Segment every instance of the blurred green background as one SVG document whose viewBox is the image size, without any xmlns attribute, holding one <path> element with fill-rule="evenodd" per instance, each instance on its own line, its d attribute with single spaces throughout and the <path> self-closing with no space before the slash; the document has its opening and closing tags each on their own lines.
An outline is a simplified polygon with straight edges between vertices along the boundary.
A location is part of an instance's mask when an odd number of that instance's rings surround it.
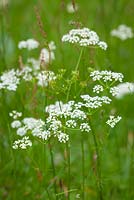
<svg viewBox="0 0 134 200">
<path fill-rule="evenodd" d="M 66 68 L 70 72 L 74 67 L 78 58 L 78 51 L 70 45 L 61 43 L 61 38 L 66 32 L 75 27 L 69 23 L 70 21 L 81 22 L 83 26 L 90 28 L 97 32 L 101 39 L 107 42 L 109 46 L 107 52 L 99 50 L 93 52 L 93 57 L 91 52 L 83 58 L 84 65 L 80 64 L 81 74 L 86 68 L 85 66 L 116 71 L 124 74 L 125 82 L 134 82 L 134 66 L 133 62 L 134 52 L 134 39 L 130 39 L 123 41 L 110 36 L 110 31 L 115 28 L 120 24 L 125 24 L 133 28 L 134 4 L 134 0 L 96 0 L 92 1 L 86 0 L 82 0 L 75 1 L 79 7 L 78 12 L 71 14 L 66 11 L 66 4 L 71 1 L 63 0 L 25 0 L 21 1 L 15 0 L 9 0 L 9 2 L 4 8 L 0 7 L 0 73 L 11 68 L 17 68 L 20 54 L 23 53 L 24 63 L 26 58 L 25 52 L 20 52 L 17 47 L 19 41 L 31 38 L 35 38 L 40 42 L 40 46 L 43 47 L 46 39 L 48 41 L 54 40 L 57 47 L 55 55 L 56 58 L 50 68 L 56 72 L 62 68 Z M 52 171 L 50 164 L 50 156 L 48 151 L 41 144 L 35 143 L 34 147 L 26 151 L 13 151 L 11 147 L 13 141 L 15 137 L 15 133 L 10 128 L 10 120 L 7 114 L 14 109 L 24 111 L 27 115 L 30 109 L 24 104 L 30 96 L 26 96 L 25 86 L 21 86 L 17 92 L 0 91 L 0 112 L 1 110 L 0 120 L 0 200 L 24 200 L 48 199 L 48 195 L 46 189 L 47 186 L 53 200 L 54 198 L 53 190 Z M 103 149 L 102 165 L 104 194 L 105 200 L 130 200 L 134 199 L 134 189 L 133 191 L 134 180 L 134 95 L 128 95 L 120 100 L 116 100 L 112 103 L 113 107 L 123 118 L 119 125 L 111 132 L 108 142 Z M 77 136 L 72 136 L 71 152 L 73 156 L 71 158 L 72 181 L 71 186 L 79 189 L 81 180 L 81 175 L 79 161 L 80 154 L 79 152 L 80 144 L 77 143 Z M 66 187 L 66 173 L 64 173 L 64 154 L 58 152 L 64 152 L 64 146 L 60 146 L 57 142 L 53 149 L 56 161 L 58 160 L 56 165 L 59 182 L 56 184 L 62 185 L 61 192 L 65 184 Z M 96 195 L 95 182 L 92 172 L 93 168 L 89 169 L 87 162 L 86 169 L 87 176 L 86 189 L 86 200 L 97 199 Z M 35 8 L 37 8 L 43 24 L 44 30 L 47 36 L 45 40 L 40 33 Z M 92 167 L 93 163 L 92 153 L 95 149 L 90 148 L 90 141 L 85 144 L 88 161 Z M 30 52 L 30 56 L 38 57 L 40 51 L 36 50 L 34 52 Z M 76 195 L 79 191 L 71 194 L 71 200 L 76 199 Z M 64 195 L 58 199 L 66 199 Z M 44 154 L 46 154 L 47 160 L 44 160 Z M 100 122 L 98 118 L 97 125 Z M 100 131 L 99 127 L 95 128 Z"/>
</svg>

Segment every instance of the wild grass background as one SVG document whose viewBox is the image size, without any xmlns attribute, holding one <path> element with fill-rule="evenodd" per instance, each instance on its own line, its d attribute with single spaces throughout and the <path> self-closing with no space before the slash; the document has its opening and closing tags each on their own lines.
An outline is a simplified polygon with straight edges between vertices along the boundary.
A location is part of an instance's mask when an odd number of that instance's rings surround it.
<svg viewBox="0 0 134 200">
<path fill-rule="evenodd" d="M 20 54 L 23 54 L 24 62 L 27 56 L 25 52 L 18 50 L 17 45 L 20 40 L 30 38 L 34 38 L 40 41 L 41 46 L 44 47 L 44 39 L 40 31 L 36 14 L 35 7 L 37 8 L 43 24 L 46 37 L 48 41 L 54 40 L 57 47 L 55 55 L 56 58 L 49 68 L 58 73 L 58 69 L 65 68 L 70 73 L 77 63 L 78 55 L 78 51 L 70 45 L 61 42 L 61 36 L 74 27 L 68 21 L 81 22 L 84 26 L 92 29 L 96 31 L 102 40 L 106 41 L 109 45 L 107 52 L 99 50 L 91 52 L 85 52 L 79 67 L 81 74 L 85 72 L 86 67 L 98 67 L 123 73 L 126 82 L 134 82 L 134 39 L 130 39 L 123 41 L 110 36 L 111 29 L 115 28 L 120 24 L 125 24 L 134 28 L 133 16 L 134 16 L 134 0 L 96 0 L 92 1 L 86 0 L 78 0 L 79 10 L 73 14 L 66 13 L 66 4 L 70 1 L 60 0 L 25 0 L 21 1 L 15 0 L 10 0 L 9 4 L 4 9 L 0 8 L 0 73 L 13 67 L 17 68 L 19 64 L 18 59 Z M 25 151 L 14 151 L 11 146 L 15 136 L 15 131 L 10 129 L 10 123 L 9 112 L 14 109 L 22 111 L 27 117 L 33 114 L 42 115 L 43 105 L 42 101 L 43 95 L 39 96 L 36 107 L 29 105 L 30 100 L 33 94 L 33 87 L 21 85 L 16 92 L 0 91 L 0 200 L 34 200 L 39 199 L 44 200 L 48 199 L 47 189 L 52 199 L 54 199 L 52 171 L 50 160 L 49 146 L 35 142 L 33 147 Z M 109 140 L 103 145 L 102 170 L 104 194 L 105 200 L 130 200 L 134 199 L 134 192 L 133 188 L 134 182 L 134 95 L 128 95 L 120 100 L 114 100 L 112 104 L 114 109 L 122 116 L 122 120 L 117 127 L 111 130 Z M 76 194 L 79 193 L 81 178 L 81 165 L 79 135 L 75 134 L 71 136 L 71 189 L 79 189 L 71 194 L 71 200 L 76 199 Z M 91 146 L 92 141 L 86 136 L 84 140 L 87 141 L 85 145 L 86 159 L 85 174 L 86 172 L 86 200 L 96 199 L 96 186 L 94 175 L 93 177 L 94 163 L 93 154 L 94 150 Z M 55 142 L 53 145 L 53 151 L 55 159 L 58 192 L 62 192 L 66 187 L 67 178 L 66 174 L 65 161 L 66 154 L 64 145 Z M 29 56 L 33 56 L 38 57 L 40 51 L 36 50 L 29 53 Z M 103 132 L 103 128 L 98 125 L 96 128 L 98 132 Z M 67 198 L 64 195 L 60 195 L 58 200 Z M 100 118 L 94 123 L 100 124 Z"/>
</svg>

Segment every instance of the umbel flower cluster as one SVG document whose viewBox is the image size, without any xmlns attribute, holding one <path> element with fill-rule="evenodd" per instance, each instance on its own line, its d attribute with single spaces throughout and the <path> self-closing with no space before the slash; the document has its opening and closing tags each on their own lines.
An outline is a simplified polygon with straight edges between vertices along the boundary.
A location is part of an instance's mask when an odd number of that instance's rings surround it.
<svg viewBox="0 0 134 200">
<path fill-rule="evenodd" d="M 25 149 L 29 146 L 32 146 L 32 143 L 30 139 L 29 141 L 29 137 L 25 137 L 27 136 L 23 137 L 23 138 L 16 141 L 14 143 L 12 147 L 14 148 L 12 149 L 19 149 L 17 148 Z"/>
<path fill-rule="evenodd" d="M 117 98 L 119 99 L 124 97 L 125 95 L 130 94 L 134 94 L 134 83 L 126 82 L 122 83 L 119 83 L 121 84 L 117 85 L 119 91 L 116 97 Z"/>
<path fill-rule="evenodd" d="M 105 90 L 109 90 L 109 92 L 113 95 L 111 96 L 115 96 L 118 95 L 119 91 L 119 88 L 116 86 L 112 86 L 117 82 L 122 82 L 124 77 L 123 74 L 115 72 L 109 71 L 103 70 L 105 71 L 100 71 L 96 70 L 96 71 L 91 72 L 90 77 L 91 77 L 93 81 L 97 81 L 99 84 L 94 86 L 93 91 L 94 92 L 98 94 L 101 92 L 103 92 Z"/>
<path fill-rule="evenodd" d="M 16 91 L 17 87 L 18 86 L 20 82 L 20 78 L 16 75 L 16 71 L 13 69 L 12 69 L 8 71 L 3 73 L 0 77 L 0 89 L 5 89 L 13 91 Z"/>
<path fill-rule="evenodd" d="M 43 64 L 48 65 L 46 64 L 51 63 L 51 61 L 55 59 L 55 56 L 54 51 L 56 48 L 54 41 L 50 41 L 52 42 L 49 42 L 47 48 L 45 48 L 41 49 L 39 61 L 37 62 L 41 61 L 39 62 L 43 62 Z M 26 50 L 30 51 L 39 47 L 39 42 L 34 39 L 29 39 L 25 41 L 20 41 L 18 44 L 18 48 L 21 49 L 28 49 Z"/>
<path fill-rule="evenodd" d="M 41 51 L 39 60 L 35 60 L 34 58 L 28 58 L 27 60 L 27 64 L 20 67 L 22 68 L 18 69 L 13 69 L 3 72 L 3 73 L 0 77 L 0 89 L 6 89 L 12 91 L 16 91 L 16 90 L 18 86 L 21 82 L 21 80 L 28 81 L 36 81 L 38 86 L 44 87 L 48 86 L 49 83 L 56 80 L 57 77 L 56 76 L 54 72 L 49 70 L 41 69 L 42 62 L 43 62 L 43 66 L 47 65 L 49 63 L 53 60 L 55 59 L 54 51 L 56 48 L 55 44 L 52 40 L 48 45 L 48 48 L 50 49 L 44 48 Z M 25 48 L 29 49 L 27 50 L 32 50 L 38 47 L 40 45 L 39 44 L 36 40 L 32 39 L 28 39 L 28 40 L 19 42 L 18 46 L 20 49 Z"/>
<path fill-rule="evenodd" d="M 29 39 L 25 41 L 20 41 L 18 45 L 18 48 L 21 49 L 25 48 L 29 50 L 31 50 L 37 48 L 38 48 L 39 44 L 39 42 L 34 39 Z"/>
<path fill-rule="evenodd" d="M 129 27 L 123 24 L 120 25 L 116 28 L 118 29 L 113 29 L 111 32 L 111 36 L 117 37 L 118 38 L 122 40 L 127 40 L 125 39 L 133 38 L 134 36 L 134 34 L 131 27 Z"/>
<path fill-rule="evenodd" d="M 74 29 L 70 30 L 68 34 L 63 35 L 62 40 L 62 42 L 67 42 L 77 44 L 81 46 L 83 46 L 88 47 L 86 46 L 95 47 L 99 47 L 104 50 L 108 49 L 107 48 L 107 46 L 106 42 L 102 41 L 100 41 L 99 37 L 96 32 L 91 30 L 87 28 L 80 28 L 82 29 L 78 28 L 80 29 Z"/>
<path fill-rule="evenodd" d="M 110 104 L 112 100 L 107 96 L 105 94 L 100 96 L 92 96 L 88 94 L 81 94 L 79 102 L 73 100 L 65 103 L 58 101 L 53 104 L 46 106 L 45 111 L 44 119 L 31 117 L 27 117 L 23 118 L 21 113 L 14 110 L 10 114 L 13 120 L 11 124 L 11 127 L 16 130 L 18 137 L 22 137 L 20 138 L 13 143 L 13 148 L 16 149 L 20 148 L 25 149 L 30 146 L 32 146 L 31 138 L 35 137 L 44 141 L 48 140 L 52 137 L 57 139 L 59 142 L 64 143 L 68 142 L 70 134 L 70 130 L 77 130 L 78 133 L 88 133 L 91 131 L 90 122 L 90 117 L 100 108 L 106 104 Z M 54 42 L 50 42 L 47 48 L 42 49 L 40 55 L 39 60 L 35 60 L 34 58 L 27 58 L 27 65 L 23 65 L 20 69 L 12 69 L 8 71 L 3 73 L 0 77 L 0 89 L 6 89 L 10 90 L 15 91 L 22 80 L 29 81 L 35 80 L 38 85 L 44 87 L 48 86 L 52 81 L 56 81 L 57 75 L 52 71 L 45 70 L 41 68 L 41 63 L 44 66 L 48 64 L 55 58 L 54 54 L 55 46 Z M 79 46 L 95 47 L 99 47 L 105 50 L 107 49 L 107 44 L 99 39 L 97 33 L 87 28 L 71 29 L 68 34 L 67 34 L 62 37 L 62 41 L 66 42 L 79 44 Z M 96 70 L 91 72 L 90 75 L 93 81 L 97 81 L 100 84 L 94 85 L 93 92 L 98 94 L 102 93 L 107 89 L 113 96 L 117 95 L 118 88 L 113 85 L 117 82 L 122 82 L 123 78 L 123 74 L 110 71 L 100 71 Z M 28 40 L 19 42 L 18 46 L 20 49 L 25 48 L 29 50 L 33 50 L 39 46 L 39 43 L 33 39 Z M 114 118 L 112 115 L 106 123 L 112 128 L 120 121 L 121 117 Z"/>
<path fill-rule="evenodd" d="M 110 128 L 114 128 L 114 127 L 121 119 L 121 117 L 119 116 L 116 117 L 112 115 L 110 116 L 109 117 L 109 118 L 106 123 L 110 126 L 112 127 Z"/>
<path fill-rule="evenodd" d="M 55 104 L 47 106 L 45 110 L 49 115 L 46 120 L 31 118 L 31 117 L 20 120 L 18 118 L 14 117 L 14 112 L 10 113 L 10 116 L 14 119 L 10 126 L 17 129 L 16 134 L 25 138 L 26 134 L 31 133 L 33 137 L 34 136 L 40 138 L 44 140 L 48 140 L 51 137 L 57 137 L 58 141 L 64 143 L 68 141 L 69 139 L 69 135 L 68 133 L 69 129 L 74 129 L 78 130 L 82 132 L 89 132 L 91 129 L 89 124 L 88 123 L 88 117 L 89 113 L 91 115 L 93 111 L 94 110 L 98 108 L 99 108 L 105 104 L 110 104 L 111 100 L 110 98 L 105 96 L 99 97 L 98 96 L 92 97 L 88 95 L 82 95 L 81 97 L 82 101 L 77 103 L 74 101 L 69 101 L 69 102 L 65 104 L 62 102 L 56 102 Z M 16 141 L 13 146 L 14 147 L 18 148 L 22 146 L 16 146 Z M 16 112 L 15 115 L 16 117 Z"/>
<path fill-rule="evenodd" d="M 46 112 L 48 117 L 44 120 L 40 119 L 36 119 L 31 117 L 27 117 L 20 120 L 18 119 L 22 117 L 22 113 L 19 113 L 15 111 L 14 111 L 9 115 L 13 118 L 13 122 L 11 123 L 11 127 L 17 129 L 16 134 L 17 132 L 17 135 L 22 137 L 22 140 L 18 140 L 14 142 L 13 147 L 17 149 L 25 146 L 26 147 L 25 143 L 24 142 L 24 146 L 22 144 L 23 138 L 27 136 L 26 135 L 30 134 L 32 136 L 37 137 L 45 141 L 52 137 L 53 137 L 57 138 L 59 142 L 61 142 L 66 143 L 69 139 L 69 130 L 77 130 L 77 132 L 90 132 L 91 129 L 89 121 L 90 121 L 90 116 L 94 114 L 99 108 L 106 104 L 110 104 L 112 100 L 107 96 L 91 96 L 87 94 L 79 96 L 82 100 L 78 102 L 74 101 L 70 101 L 66 103 L 61 102 L 63 101 L 58 101 L 53 104 L 46 106 L 45 111 Z M 119 80 L 121 81 L 123 77 L 119 74 L 114 72 L 110 72 L 111 76 L 111 78 L 106 77 L 104 78 L 104 71 L 103 73 L 98 71 L 99 75 L 97 79 L 96 70 L 89 75 L 95 80 L 99 80 L 102 78 L 105 80 L 115 81 Z M 115 119 L 110 117 L 110 120 L 106 122 L 107 124 L 113 128 L 116 123 L 120 120 L 119 118 Z M 33 143 L 28 142 L 29 146 Z M 110 74 L 107 71 L 108 75 Z M 29 142 L 29 137 L 28 140 Z"/>
<path fill-rule="evenodd" d="M 18 86 L 21 82 L 21 80 L 29 81 L 36 80 L 37 84 L 38 85 L 44 87 L 45 87 L 51 82 L 56 80 L 56 76 L 54 72 L 53 71 L 41 70 L 43 71 L 38 70 L 34 71 L 36 70 L 34 69 L 29 66 L 24 66 L 22 69 L 18 70 L 12 69 L 8 71 L 3 73 L 0 77 L 0 89 L 6 89 L 12 91 L 16 91 Z"/>
</svg>

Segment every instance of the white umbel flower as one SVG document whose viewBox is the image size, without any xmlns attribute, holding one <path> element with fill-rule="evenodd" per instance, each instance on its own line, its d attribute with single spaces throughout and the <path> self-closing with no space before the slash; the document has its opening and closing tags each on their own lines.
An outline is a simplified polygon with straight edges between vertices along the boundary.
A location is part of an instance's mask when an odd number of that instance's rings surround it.
<svg viewBox="0 0 134 200">
<path fill-rule="evenodd" d="M 49 139 L 51 135 L 50 131 L 46 130 L 43 131 L 38 133 L 39 134 L 35 135 L 43 140 L 48 140 L 48 137 Z"/>
<path fill-rule="evenodd" d="M 74 128 L 78 125 L 77 124 L 75 120 L 70 120 L 66 121 L 66 126 L 69 128 Z"/>
<path fill-rule="evenodd" d="M 18 48 L 20 49 L 27 48 L 27 41 L 20 41 L 18 44 Z"/>
<path fill-rule="evenodd" d="M 48 106 L 46 107 L 45 111 L 49 113 L 51 117 L 52 116 L 64 116 L 66 119 L 66 117 L 71 115 L 72 107 L 74 105 L 74 101 L 69 101 L 69 102 L 64 104 L 64 103 L 60 101 L 56 101 L 56 103 Z"/>
<path fill-rule="evenodd" d="M 29 139 L 29 137 L 25 137 L 27 136 L 24 137 L 21 139 L 14 141 L 12 148 L 15 149 L 20 149 L 18 148 L 22 149 L 25 149 L 30 146 L 31 148 L 32 144 L 32 143 Z"/>
<path fill-rule="evenodd" d="M 13 110 L 13 111 L 9 113 L 9 116 L 13 118 L 14 119 L 16 119 L 22 116 L 22 113 L 20 112 L 15 111 L 17 110 Z"/>
<path fill-rule="evenodd" d="M 38 80 L 37 84 L 40 86 L 45 87 L 47 87 L 50 82 L 56 80 L 56 76 L 54 72 L 52 71 L 42 71 L 39 73 L 38 74 L 36 78 Z"/>
<path fill-rule="evenodd" d="M 19 128 L 21 126 L 21 122 L 18 120 L 16 120 L 12 122 L 11 125 L 12 128 Z"/>
<path fill-rule="evenodd" d="M 83 120 L 87 118 L 87 117 L 84 111 L 77 109 L 73 110 L 73 111 L 70 116 L 72 119 L 78 119 Z"/>
<path fill-rule="evenodd" d="M 106 50 L 108 47 L 107 43 L 103 41 L 100 41 L 98 44 L 98 45 L 101 49 Z"/>
<path fill-rule="evenodd" d="M 121 24 L 123 25 L 120 25 L 116 28 L 118 29 L 113 29 L 111 32 L 111 36 L 117 37 L 118 38 L 122 40 L 127 40 L 125 39 L 133 38 L 134 36 L 134 34 L 131 27 L 125 26 L 127 25 Z"/>
<path fill-rule="evenodd" d="M 130 94 L 134 94 L 134 83 L 124 82 L 126 83 L 122 83 L 118 85 L 117 86 L 119 90 L 118 95 L 117 93 L 116 98 L 118 98 L 119 99 L 124 97 L 125 95 Z"/>
<path fill-rule="evenodd" d="M 56 120 L 55 118 L 51 120 L 49 127 L 49 131 L 53 131 L 54 134 L 56 134 L 58 130 L 62 127 L 62 124 L 60 120 Z"/>
<path fill-rule="evenodd" d="M 83 132 L 89 132 L 91 129 L 89 125 L 87 124 L 89 123 L 82 123 L 80 126 L 80 130 Z"/>
<path fill-rule="evenodd" d="M 119 92 L 119 89 L 116 85 L 115 87 L 111 87 L 110 90 L 111 95 L 112 93 L 112 96 L 117 96 Z"/>
<path fill-rule="evenodd" d="M 16 72 L 14 69 L 12 69 L 8 71 L 3 73 L 0 77 L 0 89 L 6 89 L 12 91 L 16 91 L 18 85 L 20 81 L 21 80 L 17 77 Z"/>
<path fill-rule="evenodd" d="M 58 141 L 62 143 L 62 142 L 65 143 L 69 140 L 69 135 L 66 134 L 62 132 L 59 132 L 58 139 Z"/>
<path fill-rule="evenodd" d="M 109 97 L 105 96 L 100 97 L 98 96 L 92 97 L 88 95 L 81 95 L 81 97 L 83 100 L 84 101 L 83 106 L 87 107 L 85 108 L 96 109 L 100 107 L 104 104 L 110 104 L 111 100 Z"/>
<path fill-rule="evenodd" d="M 24 136 L 27 132 L 27 130 L 25 126 L 23 127 L 19 127 L 17 130 L 17 135 L 22 136 Z"/>
<path fill-rule="evenodd" d="M 122 81 L 124 77 L 122 73 L 120 73 L 109 71 L 103 70 L 105 71 L 94 70 L 96 71 L 94 71 L 90 73 L 90 77 L 91 77 L 93 81 L 101 80 L 105 82 L 110 82 L 117 81 L 122 82 Z"/>
<path fill-rule="evenodd" d="M 68 34 L 63 35 L 62 40 L 62 42 L 66 42 L 73 43 L 77 44 L 81 46 L 92 46 L 99 47 L 104 50 L 108 49 L 107 48 L 107 44 L 103 41 L 100 41 L 99 37 L 96 32 L 91 30 L 87 28 L 80 28 L 82 29 L 78 28 L 80 29 L 74 29 L 70 30 Z"/>
<path fill-rule="evenodd" d="M 27 130 L 31 130 L 37 127 L 40 127 L 44 125 L 44 123 L 41 119 L 29 118 L 31 117 L 27 118 L 24 118 L 22 121 L 27 129 Z"/>
<path fill-rule="evenodd" d="M 31 81 L 33 77 L 32 74 L 32 68 L 28 66 L 24 66 L 22 69 L 17 71 L 17 75 L 26 81 Z"/>
<path fill-rule="evenodd" d="M 18 48 L 20 49 L 27 48 L 28 50 L 32 50 L 38 48 L 39 44 L 39 42 L 34 39 L 29 39 L 25 41 L 20 41 L 18 44 Z"/>
<path fill-rule="evenodd" d="M 99 85 L 95 85 L 93 89 L 93 92 L 98 94 L 104 90 L 103 86 Z"/>
<path fill-rule="evenodd" d="M 114 128 L 114 126 L 123 118 L 119 116 L 116 117 L 112 115 L 110 116 L 109 117 L 109 118 L 106 123 L 112 128 Z"/>
</svg>

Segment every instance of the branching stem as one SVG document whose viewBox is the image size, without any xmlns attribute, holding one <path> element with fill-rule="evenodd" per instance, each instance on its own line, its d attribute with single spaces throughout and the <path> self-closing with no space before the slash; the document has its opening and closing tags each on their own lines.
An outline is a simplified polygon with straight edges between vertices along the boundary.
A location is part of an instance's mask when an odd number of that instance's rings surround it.
<svg viewBox="0 0 134 200">
<path fill-rule="evenodd" d="M 79 66 L 82 55 L 83 51 L 83 48 L 81 48 L 81 49 L 77 63 L 75 69 L 75 71 L 77 71 Z M 66 101 L 68 101 L 69 97 L 72 84 L 72 83 L 71 81 L 68 89 Z"/>
</svg>

